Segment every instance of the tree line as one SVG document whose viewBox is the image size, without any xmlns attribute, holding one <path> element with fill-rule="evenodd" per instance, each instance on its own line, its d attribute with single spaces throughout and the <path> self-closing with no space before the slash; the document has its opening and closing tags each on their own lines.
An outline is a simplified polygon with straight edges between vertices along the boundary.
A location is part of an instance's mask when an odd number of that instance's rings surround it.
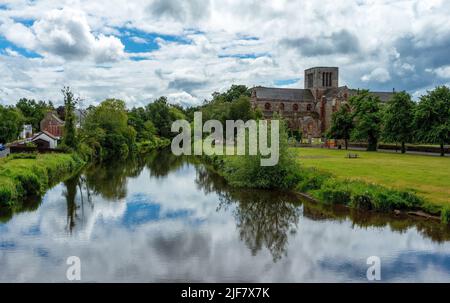
<svg viewBox="0 0 450 303">
<path fill-rule="evenodd" d="M 202 111 L 205 120 L 216 119 L 224 123 L 230 119 L 236 120 L 241 119 L 246 120 L 261 117 L 261 113 L 252 108 L 250 102 L 250 89 L 242 85 L 234 85 L 223 93 L 214 92 L 210 100 L 205 100 L 201 105 L 187 108 L 174 104 L 170 104 L 166 97 L 160 97 L 144 106 L 127 109 L 124 101 L 112 98 L 104 100 L 97 106 L 92 105 L 83 110 L 84 116 L 81 124 L 78 128 L 75 113 L 81 103 L 81 99 L 76 97 L 69 87 L 65 87 L 61 90 L 64 102 L 61 106 L 55 107 L 52 102 L 38 101 L 31 99 L 20 99 L 15 106 L 0 106 L 0 143 L 12 142 L 17 139 L 24 124 L 31 124 L 34 132 L 40 131 L 40 122 L 48 111 L 53 111 L 65 122 L 63 136 L 59 148 L 76 151 L 89 158 L 106 160 L 115 157 L 125 157 L 134 152 L 144 151 L 168 145 L 175 134 L 171 132 L 171 125 L 176 120 L 183 119 L 193 122 L 194 111 Z"/>
<path fill-rule="evenodd" d="M 401 144 L 401 152 L 406 153 L 406 143 L 435 144 L 440 146 L 441 156 L 444 156 L 444 145 L 450 143 L 450 89 L 445 86 L 439 86 L 420 97 L 418 102 L 413 101 L 410 94 L 403 91 L 394 93 L 392 97 L 386 104 L 382 104 L 377 96 L 372 95 L 368 90 L 361 91 L 356 95 L 349 98 L 349 102 L 343 104 L 332 116 L 331 126 L 327 133 L 328 138 L 344 140 L 346 150 L 349 140 L 367 142 L 367 150 L 375 151 L 380 140 L 387 143 Z"/>
<path fill-rule="evenodd" d="M 204 120 L 216 119 L 223 123 L 227 120 L 237 120 L 262 119 L 261 111 L 252 107 L 250 101 L 251 90 L 243 85 L 233 85 L 223 93 L 214 92 L 210 100 L 205 100 L 201 105 L 186 108 L 169 103 L 166 97 L 161 97 L 144 106 L 127 109 L 124 101 L 117 99 L 106 99 L 97 106 L 89 106 L 85 111 L 85 118 L 80 128 L 76 127 L 76 120 L 74 112 L 82 100 L 76 98 L 69 88 L 63 88 L 64 105 L 55 108 L 52 102 L 38 101 L 23 98 L 19 100 L 15 106 L 0 106 L 0 143 L 11 142 L 17 138 L 24 124 L 32 124 L 34 131 L 39 131 L 39 124 L 48 110 L 56 111 L 60 118 L 65 121 L 64 134 L 61 147 L 80 151 L 88 157 L 106 159 L 119 156 L 123 157 L 139 149 L 146 150 L 170 144 L 170 139 L 175 135 L 171 131 L 172 122 L 179 119 L 185 119 L 192 122 L 195 111 L 202 111 Z M 337 112 L 333 113 L 331 126 L 327 133 L 327 138 L 344 139 L 346 149 L 350 140 L 368 142 L 368 150 L 376 150 L 379 140 L 388 143 L 400 143 L 404 153 L 406 143 L 438 144 L 441 148 L 441 154 L 444 155 L 444 145 L 450 142 L 450 89 L 445 86 L 440 86 L 420 97 L 419 102 L 415 103 L 407 92 L 394 93 L 392 99 L 386 104 L 382 105 L 378 97 L 365 90 L 350 98 L 348 103 L 342 104 Z"/>
</svg>

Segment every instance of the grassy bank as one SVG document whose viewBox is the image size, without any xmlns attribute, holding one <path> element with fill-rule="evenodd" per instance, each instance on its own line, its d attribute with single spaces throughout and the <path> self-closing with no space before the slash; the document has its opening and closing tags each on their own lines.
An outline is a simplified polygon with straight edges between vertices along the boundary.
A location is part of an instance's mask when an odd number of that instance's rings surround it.
<svg viewBox="0 0 450 303">
<path fill-rule="evenodd" d="M 28 196 L 40 196 L 52 185 L 64 179 L 80 169 L 85 164 L 76 154 L 17 154 L 11 155 L 7 158 L 0 159 L 0 207 L 12 207 L 22 199 Z"/>
<path fill-rule="evenodd" d="M 257 161 L 248 160 L 248 156 L 204 156 L 207 162 L 232 185 L 242 187 L 287 189 L 309 194 L 318 201 L 327 204 L 344 205 L 352 209 L 369 210 L 380 212 L 407 211 L 424 211 L 431 214 L 441 216 L 442 222 L 449 223 L 450 219 L 450 201 L 448 201 L 449 179 L 448 163 L 449 159 L 425 156 L 359 152 L 360 158 L 356 159 L 347 159 L 345 151 L 326 150 L 318 149 L 297 148 L 288 150 L 291 155 L 286 159 L 293 159 L 289 164 L 283 163 L 273 167 L 260 167 Z"/>
<path fill-rule="evenodd" d="M 446 206 L 450 205 L 450 158 L 408 154 L 402 154 L 375 152 L 334 150 L 315 148 L 294 148 L 297 158 L 302 166 L 316 168 L 323 172 L 328 172 L 340 179 L 358 180 L 385 186 L 395 189 L 406 190 L 417 194 L 433 204 L 440 206 Z M 361 157 L 357 159 L 349 159 L 345 157 L 349 152 L 358 154 Z"/>
</svg>

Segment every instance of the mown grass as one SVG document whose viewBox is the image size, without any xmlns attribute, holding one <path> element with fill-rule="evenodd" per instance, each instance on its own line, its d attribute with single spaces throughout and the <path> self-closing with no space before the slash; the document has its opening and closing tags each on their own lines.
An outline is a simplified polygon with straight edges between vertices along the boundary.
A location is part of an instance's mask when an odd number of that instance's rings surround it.
<svg viewBox="0 0 450 303">
<path fill-rule="evenodd" d="M 307 167 L 312 167 L 324 172 L 330 173 L 342 180 L 346 179 L 351 180 L 359 180 L 413 193 L 424 198 L 429 202 L 439 207 L 450 206 L 450 158 L 421 155 L 403 154 L 376 152 L 333 150 L 316 148 L 293 148 L 301 165 Z M 349 159 L 345 157 L 349 153 L 356 153 L 361 157 L 356 159 Z"/>
<path fill-rule="evenodd" d="M 23 198 L 27 196 L 38 196 L 42 194 L 52 185 L 78 170 L 84 163 L 76 154 L 18 154 L 16 155 L 11 155 L 7 158 L 0 159 L 0 207 L 12 207 Z"/>
</svg>

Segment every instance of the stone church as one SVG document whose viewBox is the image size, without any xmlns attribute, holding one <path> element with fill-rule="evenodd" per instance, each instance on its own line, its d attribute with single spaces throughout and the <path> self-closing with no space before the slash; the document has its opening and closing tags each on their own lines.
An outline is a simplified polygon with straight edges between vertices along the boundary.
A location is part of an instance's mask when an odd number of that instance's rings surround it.
<svg viewBox="0 0 450 303">
<path fill-rule="evenodd" d="M 306 139 L 321 138 L 330 126 L 332 113 L 336 111 L 342 103 L 347 102 L 349 97 L 357 94 L 358 90 L 349 88 L 346 86 L 339 86 L 339 71 L 338 67 L 313 67 L 304 71 L 304 89 L 281 88 L 263 87 L 259 86 L 252 89 L 251 102 L 254 107 L 260 108 L 265 118 L 270 119 L 276 111 L 287 120 L 291 129 L 300 130 Z M 381 102 L 387 102 L 392 96 L 393 92 L 371 92 L 372 95 L 378 96 Z"/>
</svg>

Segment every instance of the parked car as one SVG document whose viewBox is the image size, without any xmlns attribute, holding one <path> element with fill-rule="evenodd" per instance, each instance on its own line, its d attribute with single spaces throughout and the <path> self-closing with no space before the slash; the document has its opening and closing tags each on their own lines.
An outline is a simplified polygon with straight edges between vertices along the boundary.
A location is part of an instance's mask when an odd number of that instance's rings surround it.
<svg viewBox="0 0 450 303">
<path fill-rule="evenodd" d="M 3 144 L 0 144 L 0 151 L 4 151 L 6 148 Z"/>
</svg>

